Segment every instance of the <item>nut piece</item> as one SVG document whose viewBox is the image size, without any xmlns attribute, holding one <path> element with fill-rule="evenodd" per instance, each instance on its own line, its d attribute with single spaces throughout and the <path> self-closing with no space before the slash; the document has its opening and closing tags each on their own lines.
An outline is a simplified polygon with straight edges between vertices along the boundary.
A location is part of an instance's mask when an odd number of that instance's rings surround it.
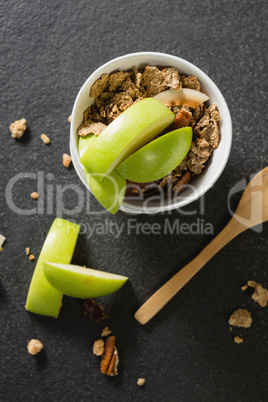
<svg viewBox="0 0 268 402">
<path fill-rule="evenodd" d="M 30 247 L 26 247 L 25 250 L 27 257 L 30 253 Z"/>
<path fill-rule="evenodd" d="M 103 374 L 107 374 L 108 375 L 113 376 L 118 374 L 117 368 L 119 361 L 117 349 L 116 350 L 115 343 L 116 338 L 115 336 L 112 336 L 108 337 L 105 343 L 105 350 L 103 354 L 102 355 L 100 366 L 100 370 Z"/>
<path fill-rule="evenodd" d="M 71 114 L 68 118 L 68 122 L 71 123 L 72 116 Z"/>
<path fill-rule="evenodd" d="M 238 344 L 243 343 L 243 339 L 241 337 L 237 336 L 234 337 L 234 342 Z"/>
<path fill-rule="evenodd" d="M 69 154 L 64 153 L 63 156 L 63 165 L 67 168 L 69 167 L 71 162 L 72 162 L 72 160 L 71 156 L 67 155 Z"/>
<path fill-rule="evenodd" d="M 264 288 L 263 288 L 261 284 L 257 284 L 251 297 L 254 301 L 258 303 L 261 307 L 266 307 L 268 302 L 268 290 Z"/>
<path fill-rule="evenodd" d="M 101 335 L 103 337 L 105 337 L 111 334 L 112 332 L 109 328 L 108 326 L 107 326 L 103 328 Z"/>
<path fill-rule="evenodd" d="M 137 380 L 137 384 L 140 386 L 143 386 L 145 383 L 145 378 L 140 378 Z"/>
<path fill-rule="evenodd" d="M 26 120 L 24 117 L 23 119 L 15 121 L 10 125 L 11 136 L 14 138 L 21 138 L 23 135 L 26 129 Z"/>
<path fill-rule="evenodd" d="M 42 140 L 45 144 L 50 144 L 50 140 L 48 136 L 45 134 L 41 134 L 41 136 L 40 136 Z"/>
<path fill-rule="evenodd" d="M 98 339 L 100 340 L 95 341 L 93 345 L 93 353 L 98 356 L 101 356 L 104 352 L 105 348 L 104 347 L 104 341 L 102 339 Z"/>
<path fill-rule="evenodd" d="M 29 354 L 34 355 L 38 354 L 43 348 L 43 344 L 38 340 L 37 339 L 33 339 L 31 340 L 30 340 L 27 346 L 27 347 Z"/>
<path fill-rule="evenodd" d="M 251 314 L 248 310 L 239 308 L 233 312 L 229 319 L 229 324 L 233 326 L 248 328 L 251 326 L 252 322 Z"/>
<path fill-rule="evenodd" d="M 244 290 L 248 289 L 248 284 L 247 286 L 246 284 L 242 286 L 241 289 L 242 291 L 246 291 Z"/>
<path fill-rule="evenodd" d="M 39 193 L 37 192 L 32 192 L 31 194 L 31 198 L 34 199 L 38 199 L 39 195 Z"/>
<path fill-rule="evenodd" d="M 33 261 L 35 258 L 36 257 L 32 254 L 29 255 L 29 260 Z"/>
<path fill-rule="evenodd" d="M 247 283 L 248 286 L 252 288 L 255 288 L 257 286 L 257 282 L 255 281 L 249 280 Z"/>
</svg>

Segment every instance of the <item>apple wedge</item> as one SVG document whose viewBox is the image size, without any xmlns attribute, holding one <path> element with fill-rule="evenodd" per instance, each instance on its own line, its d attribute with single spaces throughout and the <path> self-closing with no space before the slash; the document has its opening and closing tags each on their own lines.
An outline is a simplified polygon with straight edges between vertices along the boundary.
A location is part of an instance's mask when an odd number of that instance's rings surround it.
<svg viewBox="0 0 268 402">
<path fill-rule="evenodd" d="M 126 188 L 126 180 L 115 171 L 112 172 L 100 181 L 99 174 L 90 174 L 85 167 L 83 169 L 84 175 L 91 190 L 93 194 L 100 204 L 108 211 L 113 214 L 117 212 L 121 205 L 124 199 Z M 85 137 L 80 136 L 78 144 L 79 155 L 82 156 L 88 147 L 91 141 L 95 141 L 97 137 L 93 135 L 89 135 Z"/>
<path fill-rule="evenodd" d="M 79 136 L 78 143 L 78 150 L 80 158 L 86 150 L 87 150 L 91 143 L 97 140 L 97 137 L 93 134 L 89 134 L 86 136 Z"/>
<path fill-rule="evenodd" d="M 60 292 L 67 296 L 79 298 L 93 298 L 107 295 L 116 291 L 123 286 L 128 279 L 127 277 L 119 275 L 73 265 L 67 265 L 58 263 L 44 262 L 43 265 L 44 275 L 49 283 Z"/>
<path fill-rule="evenodd" d="M 53 317 L 57 318 L 59 314 L 62 297 L 62 293 L 51 286 L 44 276 L 43 267 L 43 261 L 49 261 L 65 263 L 67 264 L 71 262 L 79 231 L 80 226 L 72 222 L 62 219 L 56 218 L 52 224 L 44 243 L 34 271 L 28 293 L 26 304 L 26 310 L 34 313 Z"/>
<path fill-rule="evenodd" d="M 185 127 L 173 131 L 154 140 L 130 156 L 117 167 L 117 172 L 126 179 L 136 183 L 152 182 L 162 178 L 167 175 L 180 164 L 189 151 L 192 140 L 192 127 Z"/>
<path fill-rule="evenodd" d="M 154 99 L 156 99 L 162 103 L 167 106 L 184 105 L 190 106 L 190 107 L 194 108 L 198 106 L 208 100 L 209 100 L 209 96 L 206 95 L 206 94 L 199 91 L 187 88 L 184 88 L 180 90 L 170 90 L 164 91 L 155 96 Z"/>
<path fill-rule="evenodd" d="M 119 209 L 123 201 L 125 196 L 126 186 L 126 179 L 121 176 L 115 171 L 106 176 L 101 179 L 100 174 L 89 174 L 87 170 L 84 167 L 84 175 L 86 179 L 93 194 L 100 204 L 109 212 L 114 215 Z"/>
<path fill-rule="evenodd" d="M 95 173 L 100 174 L 100 179 L 111 172 L 124 160 L 131 154 L 149 142 L 159 133 L 173 122 L 175 117 L 174 113 L 160 102 L 153 98 L 147 98 L 131 106 L 120 115 L 94 140 L 90 138 L 90 143 L 87 150 L 83 154 L 80 160 L 90 174 Z"/>
</svg>

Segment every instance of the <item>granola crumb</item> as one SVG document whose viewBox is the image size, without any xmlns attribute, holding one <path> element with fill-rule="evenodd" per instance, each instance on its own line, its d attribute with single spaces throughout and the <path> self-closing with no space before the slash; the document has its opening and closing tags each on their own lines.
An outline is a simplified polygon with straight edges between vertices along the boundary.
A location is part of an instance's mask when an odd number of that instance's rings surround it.
<svg viewBox="0 0 268 402">
<path fill-rule="evenodd" d="M 68 122 L 71 123 L 72 115 L 72 113 L 68 118 Z"/>
<path fill-rule="evenodd" d="M 37 199 L 39 198 L 39 193 L 37 192 L 32 192 L 31 194 L 31 198 L 36 200 Z"/>
<path fill-rule="evenodd" d="M 105 348 L 104 345 L 104 341 L 101 339 L 97 340 L 96 340 L 93 345 L 93 353 L 98 356 L 101 356 L 104 352 Z"/>
<path fill-rule="evenodd" d="M 242 286 L 241 289 L 242 291 L 246 291 L 244 290 L 248 289 L 248 285 L 246 284 Z"/>
<path fill-rule="evenodd" d="M 252 288 L 255 288 L 257 286 L 257 282 L 252 280 L 249 280 L 247 283 L 248 286 Z"/>
<path fill-rule="evenodd" d="M 43 133 L 44 134 L 40 134 L 42 135 L 40 136 L 44 144 L 48 145 L 49 143 L 50 145 L 50 140 L 48 136 L 47 135 Z"/>
<path fill-rule="evenodd" d="M 234 337 L 234 342 L 238 344 L 243 343 L 243 339 L 241 337 L 237 336 Z"/>
<path fill-rule="evenodd" d="M 34 355 L 38 354 L 43 348 L 43 344 L 37 339 L 34 339 L 30 340 L 27 346 L 27 347 L 29 354 Z"/>
<path fill-rule="evenodd" d="M 29 256 L 29 260 L 32 261 L 36 258 L 35 257 L 34 254 L 30 254 Z"/>
<path fill-rule="evenodd" d="M 26 129 L 26 120 L 24 117 L 23 119 L 17 120 L 12 123 L 11 122 L 10 128 L 9 126 L 11 132 L 11 136 L 14 138 L 21 138 L 23 135 Z"/>
<path fill-rule="evenodd" d="M 3 247 L 1 245 L 0 247 L 0 251 L 3 251 Z"/>
<path fill-rule="evenodd" d="M 240 308 L 233 312 L 229 319 L 229 324 L 233 326 L 248 328 L 251 326 L 252 322 L 251 314 L 248 310 Z"/>
<path fill-rule="evenodd" d="M 254 291 L 254 292 L 251 297 L 254 301 L 258 303 L 261 307 L 266 307 L 268 303 L 268 291 L 267 289 L 262 287 L 262 285 L 258 283 L 255 288 Z"/>
<path fill-rule="evenodd" d="M 145 378 L 140 378 L 137 380 L 137 384 L 140 386 L 143 386 L 145 383 Z"/>
<path fill-rule="evenodd" d="M 105 337 L 111 334 L 112 332 L 109 328 L 108 326 L 107 326 L 103 328 L 101 335 L 103 337 Z"/>
<path fill-rule="evenodd" d="M 229 329 L 232 333 L 233 329 L 230 325 Z"/>
<path fill-rule="evenodd" d="M 70 157 L 68 154 L 64 153 L 63 156 L 63 165 L 67 168 L 69 167 L 72 161 L 71 155 Z"/>
<path fill-rule="evenodd" d="M 30 247 L 26 247 L 25 250 L 25 252 L 27 256 L 30 255 Z"/>
</svg>

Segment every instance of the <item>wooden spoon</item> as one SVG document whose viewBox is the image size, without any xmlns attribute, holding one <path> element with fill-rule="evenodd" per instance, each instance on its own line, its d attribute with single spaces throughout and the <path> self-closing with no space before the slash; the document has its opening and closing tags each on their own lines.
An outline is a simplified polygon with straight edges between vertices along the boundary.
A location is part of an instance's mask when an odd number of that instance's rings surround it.
<svg viewBox="0 0 268 402">
<path fill-rule="evenodd" d="M 158 313 L 173 296 L 201 269 L 214 255 L 239 234 L 248 229 L 264 222 L 268 221 L 268 166 L 256 175 L 248 184 L 242 196 L 238 206 L 232 218 L 226 226 L 196 257 L 169 280 L 144 303 L 135 313 L 135 317 L 141 324 L 145 324 Z"/>
</svg>

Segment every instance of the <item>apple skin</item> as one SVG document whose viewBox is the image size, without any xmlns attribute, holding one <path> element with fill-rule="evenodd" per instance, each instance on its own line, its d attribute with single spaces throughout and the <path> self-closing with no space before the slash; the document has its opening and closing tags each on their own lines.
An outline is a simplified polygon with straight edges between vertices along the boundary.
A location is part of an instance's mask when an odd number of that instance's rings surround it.
<svg viewBox="0 0 268 402">
<path fill-rule="evenodd" d="M 126 180 L 122 177 L 115 171 L 112 172 L 100 181 L 100 174 L 90 174 L 85 167 L 83 169 L 84 175 L 91 190 L 93 194 L 100 204 L 107 210 L 114 215 L 118 211 L 124 199 L 126 188 Z M 97 137 L 93 135 L 94 139 L 93 139 L 91 134 L 84 137 L 79 137 L 78 148 L 80 157 L 85 152 L 89 145 L 88 145 L 91 141 L 95 141 Z"/>
<path fill-rule="evenodd" d="M 60 292 L 67 296 L 79 298 L 93 298 L 107 295 L 116 291 L 124 285 L 128 278 L 124 276 L 109 273 L 97 270 L 86 268 L 74 265 L 67 265 L 48 262 L 44 262 L 43 265 L 44 274 L 48 282 Z"/>
<path fill-rule="evenodd" d="M 57 217 L 52 224 L 44 243 L 34 271 L 28 293 L 26 304 L 26 310 L 34 313 L 57 318 L 59 314 L 62 297 L 62 292 L 60 292 L 50 285 L 46 279 L 43 270 L 43 261 L 49 261 L 65 263 L 67 264 L 71 262 L 79 231 L 80 226 L 72 222 L 58 218 Z"/>
<path fill-rule="evenodd" d="M 79 136 L 78 141 L 78 150 L 80 158 L 86 150 L 87 150 L 91 143 L 97 140 L 97 137 L 93 134 L 89 134 L 86 136 Z"/>
<path fill-rule="evenodd" d="M 99 136 L 94 139 L 90 136 L 88 148 L 83 154 L 80 160 L 90 174 L 95 173 L 100 173 L 100 178 L 106 175 L 113 171 L 118 165 L 130 155 L 149 142 L 159 133 L 173 122 L 175 118 L 174 113 L 160 102 L 153 98 L 147 98 L 138 102 L 127 109 L 112 122 L 108 126 Z"/>
<path fill-rule="evenodd" d="M 119 209 L 123 201 L 125 196 L 126 186 L 126 179 L 121 176 L 115 171 L 111 172 L 100 181 L 100 174 L 89 174 L 87 170 L 84 167 L 84 175 L 86 179 L 93 194 L 100 204 L 109 212 L 114 215 Z"/>
<path fill-rule="evenodd" d="M 190 148 L 192 140 L 192 127 L 185 127 L 173 131 L 154 140 L 130 156 L 117 167 L 116 171 L 123 177 L 133 182 L 142 183 L 151 182 L 160 179 L 168 174 L 179 165 L 187 154 Z"/>
</svg>

